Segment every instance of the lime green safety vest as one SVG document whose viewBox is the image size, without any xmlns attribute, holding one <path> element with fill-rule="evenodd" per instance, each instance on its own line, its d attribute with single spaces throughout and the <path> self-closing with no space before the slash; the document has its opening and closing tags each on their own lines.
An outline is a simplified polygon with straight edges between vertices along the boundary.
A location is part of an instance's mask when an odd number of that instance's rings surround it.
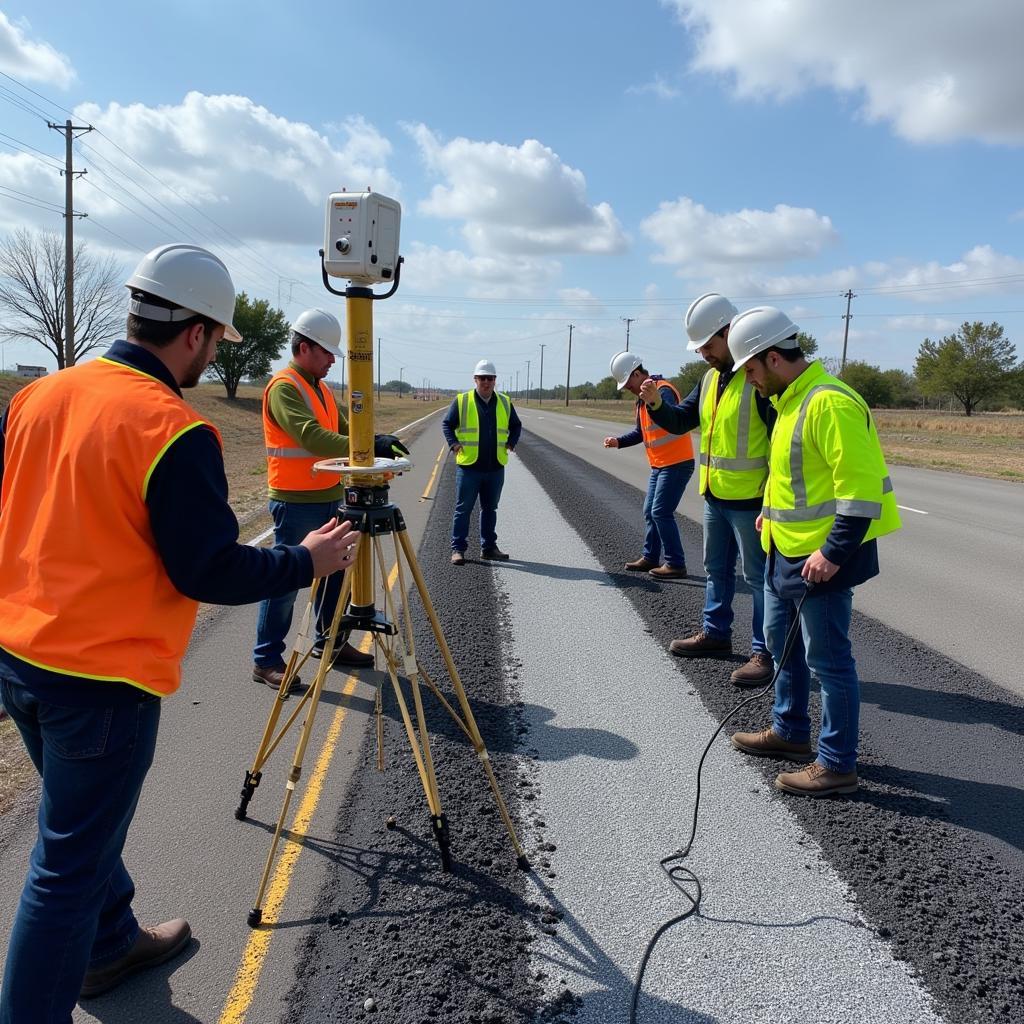
<svg viewBox="0 0 1024 1024">
<path fill-rule="evenodd" d="M 757 409 L 755 390 L 742 371 L 734 374 L 719 397 L 720 371 L 710 369 L 702 378 L 700 394 L 700 469 L 699 490 L 724 500 L 739 500 L 759 497 L 763 494 L 768 471 L 768 435 L 766 426 Z"/>
<path fill-rule="evenodd" d="M 477 460 L 479 448 L 479 421 L 474 389 L 458 395 L 459 425 L 455 431 L 455 436 L 463 448 L 456 456 L 457 465 L 466 466 L 474 464 Z M 497 457 L 499 462 L 503 467 L 508 461 L 507 443 L 509 434 L 510 400 L 506 394 L 495 391 L 495 397 L 498 403 L 496 411 L 497 443 Z"/>
<path fill-rule="evenodd" d="M 852 388 L 826 373 L 820 363 L 814 362 L 774 400 L 778 415 L 770 441 L 769 474 L 763 501 L 762 546 L 767 553 L 773 544 L 782 554 L 791 557 L 807 556 L 820 548 L 828 536 L 837 514 L 871 518 L 865 541 L 893 532 L 902 526 L 874 422 L 866 403 Z"/>
</svg>

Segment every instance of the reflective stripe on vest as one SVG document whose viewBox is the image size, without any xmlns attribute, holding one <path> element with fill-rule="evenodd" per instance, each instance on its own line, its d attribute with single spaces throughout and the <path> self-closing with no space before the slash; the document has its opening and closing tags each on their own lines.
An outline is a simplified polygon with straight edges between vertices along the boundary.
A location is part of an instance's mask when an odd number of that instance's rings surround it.
<svg viewBox="0 0 1024 1024">
<path fill-rule="evenodd" d="M 763 493 L 768 470 L 768 431 L 757 410 L 755 389 L 742 373 L 734 374 L 719 397 L 720 372 L 711 369 L 702 378 L 699 402 L 701 427 L 699 463 L 700 467 L 699 492 L 708 493 L 725 500 L 738 500 L 760 497 Z"/>
<path fill-rule="evenodd" d="M 901 524 L 891 483 L 869 408 L 856 392 L 818 369 L 814 376 L 823 382 L 810 386 L 796 407 L 786 402 L 777 404 L 779 415 L 772 437 L 770 475 L 763 509 L 762 545 L 767 552 L 773 546 L 789 557 L 808 555 L 822 546 L 829 535 L 836 515 L 858 516 L 872 520 L 864 539 L 868 541 L 899 529 Z M 837 393 L 855 401 L 864 414 L 866 434 L 847 439 L 851 449 L 844 461 L 845 477 L 854 477 L 857 488 L 873 497 L 835 496 L 833 470 L 805 435 L 812 399 L 823 393 Z M 841 430 L 844 420 L 836 418 L 836 427 Z M 793 495 L 790 505 L 787 490 Z"/>
<path fill-rule="evenodd" d="M 477 461 L 479 449 L 479 418 L 474 389 L 458 395 L 459 424 L 454 433 L 463 450 L 456 454 L 457 465 L 464 466 L 472 465 Z M 497 438 L 497 458 L 500 465 L 505 466 L 508 460 L 507 444 L 509 435 L 510 407 L 511 403 L 507 394 L 494 391 L 495 397 L 498 403 L 495 411 Z"/>
<path fill-rule="evenodd" d="M 128 684 L 152 694 L 167 695 L 179 688 L 181 663 L 195 622 L 198 603 L 180 593 L 169 579 L 154 541 L 146 499 L 152 473 L 175 440 L 196 427 L 209 427 L 220 442 L 220 435 L 166 384 L 141 371 L 104 357 L 63 370 L 23 389 L 11 400 L 5 439 L 5 461 L 0 508 L 0 646 L 34 666 L 69 677 Z"/>
<path fill-rule="evenodd" d="M 325 429 L 338 434 L 340 420 L 336 401 L 329 389 L 324 388 L 326 401 L 322 400 L 299 372 L 289 367 L 275 373 L 264 392 L 262 407 L 264 434 L 268 464 L 268 482 L 270 489 L 285 491 L 313 491 L 326 490 L 337 486 L 337 477 L 330 473 L 314 473 L 313 465 L 324 458 L 301 447 L 270 415 L 269 396 L 271 388 L 284 384 L 292 385 L 304 400 L 312 418 Z"/>
<path fill-rule="evenodd" d="M 637 404 L 639 423 L 646 452 L 652 468 L 661 468 L 693 459 L 692 442 L 688 433 L 680 435 L 670 433 L 656 424 L 651 417 L 646 403 L 638 399 Z M 659 390 L 663 387 L 668 387 L 672 394 L 674 403 L 678 405 L 680 398 L 678 390 L 665 378 L 654 378 Z"/>
</svg>

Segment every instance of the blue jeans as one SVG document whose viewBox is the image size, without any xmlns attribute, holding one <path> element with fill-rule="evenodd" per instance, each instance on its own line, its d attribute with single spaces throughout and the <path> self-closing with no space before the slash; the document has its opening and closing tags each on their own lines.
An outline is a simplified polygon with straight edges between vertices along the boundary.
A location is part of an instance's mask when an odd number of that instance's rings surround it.
<svg viewBox="0 0 1024 1024">
<path fill-rule="evenodd" d="M 747 510 L 726 507 L 716 502 L 704 501 L 704 566 L 707 578 L 703 618 L 703 630 L 714 637 L 729 638 L 734 617 L 732 606 L 735 590 L 736 560 L 739 555 L 744 579 L 751 591 L 753 609 L 752 622 L 752 652 L 767 653 L 764 632 L 764 580 L 765 556 L 755 524 L 760 509 Z"/>
<path fill-rule="evenodd" d="M 0 698 L 18 729 L 42 781 L 37 837 L 10 937 L 0 1000 L 0 1024 L 69 1024 L 86 970 L 122 956 L 133 946 L 139 927 L 130 905 L 136 890 L 120 856 L 155 749 L 161 706 L 160 698 L 144 695 L 141 700 L 86 707 L 63 706 L 38 699 L 9 668 L 0 663 Z"/>
<path fill-rule="evenodd" d="M 263 668 L 283 668 L 287 637 L 290 630 L 297 591 L 260 602 L 257 615 L 257 638 L 253 654 L 255 664 Z M 297 503 L 270 500 L 269 510 L 274 522 L 276 544 L 298 545 L 308 533 L 321 527 L 339 512 L 338 502 Z M 321 645 L 326 639 L 342 587 L 344 572 L 337 572 L 322 580 L 318 589 L 316 642 Z M 348 637 L 347 633 L 337 638 L 336 647 L 340 648 Z"/>
<path fill-rule="evenodd" d="M 661 565 L 663 552 L 665 565 L 681 569 L 685 567 L 685 557 L 675 516 L 675 512 L 694 469 L 694 461 L 689 460 L 670 466 L 651 469 L 643 511 L 646 527 L 643 551 L 643 558 Z"/>
<path fill-rule="evenodd" d="M 843 773 L 856 769 L 859 722 L 859 682 L 848 634 L 852 611 L 852 589 L 808 595 L 800 616 L 800 625 L 789 660 L 776 681 L 772 728 L 776 734 L 792 742 L 808 742 L 811 726 L 808 710 L 811 672 L 817 676 L 821 684 L 822 718 L 817 760 L 832 771 Z M 795 614 L 798 599 L 780 597 L 768 579 L 765 584 L 765 634 L 769 649 L 777 665 L 781 656 L 786 635 Z"/>
<path fill-rule="evenodd" d="M 479 525 L 481 550 L 486 550 L 497 546 L 496 526 L 498 505 L 504 482 L 504 467 L 490 471 L 477 471 L 468 467 L 456 466 L 456 501 L 452 529 L 451 546 L 453 551 L 466 552 L 471 514 L 478 497 L 480 502 L 480 512 Z"/>
</svg>

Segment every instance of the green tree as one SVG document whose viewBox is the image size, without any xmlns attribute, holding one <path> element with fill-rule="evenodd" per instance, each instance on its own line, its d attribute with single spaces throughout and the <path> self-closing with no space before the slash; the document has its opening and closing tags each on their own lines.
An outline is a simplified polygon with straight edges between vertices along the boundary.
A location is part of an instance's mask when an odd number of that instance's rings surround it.
<svg viewBox="0 0 1024 1024">
<path fill-rule="evenodd" d="M 810 359 L 814 356 L 818 349 L 818 344 L 815 338 L 810 334 L 800 331 L 797 335 L 798 343 L 806 359 Z"/>
<path fill-rule="evenodd" d="M 574 386 L 570 389 L 570 400 L 588 400 L 594 398 L 596 389 L 593 382 L 587 381 L 582 384 Z"/>
<path fill-rule="evenodd" d="M 891 369 L 883 371 L 883 375 L 889 383 L 892 395 L 891 408 L 911 408 L 921 405 L 922 398 L 915 379 L 912 374 L 900 369 Z"/>
<path fill-rule="evenodd" d="M 1016 365 L 1015 347 L 1004 335 L 1004 328 L 999 323 L 964 322 L 955 334 L 947 336 L 937 343 L 926 338 L 919 349 L 915 369 L 922 392 L 927 395 L 951 394 L 964 408 L 965 416 L 971 416 L 980 403 L 1004 390 Z"/>
<path fill-rule="evenodd" d="M 239 343 L 224 342 L 218 345 L 217 357 L 205 372 L 208 377 L 219 379 L 224 386 L 229 399 L 236 399 L 238 386 L 243 378 L 255 380 L 267 377 L 272 371 L 272 364 L 280 355 L 289 338 L 289 328 L 282 311 L 271 307 L 267 300 L 250 300 L 244 291 L 235 298 L 234 324 L 244 339 Z"/>
<path fill-rule="evenodd" d="M 859 361 L 849 361 L 842 373 L 841 379 L 855 389 L 871 408 L 886 407 L 891 406 L 893 397 L 892 384 L 878 367 Z"/>
<path fill-rule="evenodd" d="M 599 399 L 615 399 L 621 397 L 615 378 L 609 375 L 603 378 L 599 381 L 594 390 L 595 397 Z"/>
<path fill-rule="evenodd" d="M 411 383 L 402 379 L 393 379 L 382 384 L 382 391 L 386 391 L 396 393 L 403 395 L 407 394 L 413 390 Z"/>
<path fill-rule="evenodd" d="M 685 398 L 700 381 L 710 366 L 702 360 L 687 363 L 682 365 L 678 374 L 670 379 L 680 393 L 681 397 Z"/>
</svg>

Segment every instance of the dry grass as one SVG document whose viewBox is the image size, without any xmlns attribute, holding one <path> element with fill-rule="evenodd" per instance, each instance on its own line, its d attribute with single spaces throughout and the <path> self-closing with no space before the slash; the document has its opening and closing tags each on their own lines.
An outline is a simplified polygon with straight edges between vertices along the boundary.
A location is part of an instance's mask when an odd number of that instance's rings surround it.
<svg viewBox="0 0 1024 1024">
<path fill-rule="evenodd" d="M 226 399 L 222 385 L 205 384 L 186 392 L 186 398 L 199 414 L 214 423 L 222 435 L 231 504 L 241 522 L 258 511 L 266 504 L 266 468 L 261 417 L 261 387 L 243 385 L 235 401 Z M 13 723 L 6 719 L 0 722 L 0 815 L 9 810 L 16 792 L 34 772 Z M 451 396 L 432 402 L 424 402 L 382 393 L 380 402 L 375 404 L 375 426 L 378 433 L 389 433 L 439 407 L 447 407 Z M 0 412 L 5 409 L 12 395 L 30 381 L 8 375 L 0 375 Z"/>
<path fill-rule="evenodd" d="M 875 410 L 874 415 L 887 460 L 890 464 L 919 466 L 995 478 L 1024 481 L 1024 413 L 977 413 L 971 417 L 954 414 L 898 410 Z M 604 419 L 630 425 L 634 417 L 633 401 L 600 400 L 573 402 L 567 407 L 561 402 L 530 403 L 531 408 L 578 417 Z"/>
</svg>

